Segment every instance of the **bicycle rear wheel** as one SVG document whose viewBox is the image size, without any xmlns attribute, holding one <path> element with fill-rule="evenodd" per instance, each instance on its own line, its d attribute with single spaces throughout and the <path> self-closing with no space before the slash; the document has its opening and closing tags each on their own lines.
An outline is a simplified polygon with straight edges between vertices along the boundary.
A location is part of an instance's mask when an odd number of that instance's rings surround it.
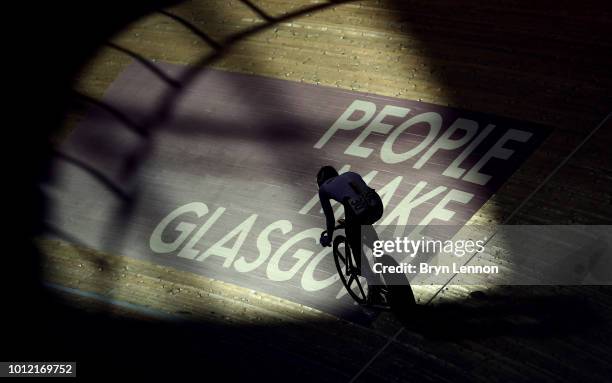
<svg viewBox="0 0 612 383">
<path fill-rule="evenodd" d="M 368 285 L 364 278 L 360 277 L 357 273 L 358 271 L 349 245 L 347 244 L 346 237 L 339 235 L 334 239 L 333 246 L 334 261 L 341 280 L 349 295 L 359 304 L 365 304 L 367 300 Z"/>
</svg>

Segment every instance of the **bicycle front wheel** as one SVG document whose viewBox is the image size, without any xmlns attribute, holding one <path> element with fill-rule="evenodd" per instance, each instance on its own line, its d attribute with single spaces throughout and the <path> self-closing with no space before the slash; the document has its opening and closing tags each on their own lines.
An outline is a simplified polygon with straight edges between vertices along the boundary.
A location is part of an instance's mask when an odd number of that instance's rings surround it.
<svg viewBox="0 0 612 383">
<path fill-rule="evenodd" d="M 339 235 L 334 239 L 333 246 L 334 261 L 341 280 L 345 288 L 351 297 L 359 304 L 365 304 L 367 301 L 367 292 L 368 288 L 367 283 L 364 278 L 360 277 L 357 272 L 356 264 L 353 258 L 349 245 L 347 244 L 346 237 Z"/>
</svg>

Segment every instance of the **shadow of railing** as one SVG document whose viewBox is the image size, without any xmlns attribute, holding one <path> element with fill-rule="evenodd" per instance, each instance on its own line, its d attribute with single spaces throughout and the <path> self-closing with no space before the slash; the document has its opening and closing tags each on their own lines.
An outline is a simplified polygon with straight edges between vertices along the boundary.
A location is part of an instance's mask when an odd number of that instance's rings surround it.
<svg viewBox="0 0 612 383">
<path fill-rule="evenodd" d="M 151 71 L 154 74 L 169 85 L 176 88 L 180 86 L 180 83 L 168 76 L 165 72 L 160 69 L 149 60 L 142 56 L 126 48 L 120 46 L 112 42 L 105 43 L 110 47 L 118 51 L 127 55 L 135 60 Z"/>
</svg>

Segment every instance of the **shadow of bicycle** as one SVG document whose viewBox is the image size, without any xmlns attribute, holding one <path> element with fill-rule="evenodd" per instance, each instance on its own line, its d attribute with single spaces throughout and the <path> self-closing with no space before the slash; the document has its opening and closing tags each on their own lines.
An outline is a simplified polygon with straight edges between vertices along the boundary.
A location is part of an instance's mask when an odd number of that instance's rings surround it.
<svg viewBox="0 0 612 383">
<path fill-rule="evenodd" d="M 378 280 L 380 285 L 384 287 L 386 294 L 386 300 L 388 303 L 390 311 L 401 321 L 408 318 L 416 305 L 416 301 L 409 280 L 405 274 L 387 272 L 387 270 L 394 270 L 400 265 L 392 256 L 385 254 L 370 261 L 363 250 L 361 265 L 369 265 L 361 270 L 363 274 L 370 274 L 368 279 L 371 281 Z M 362 228 L 362 247 L 365 246 L 371 250 L 375 248 L 374 244 L 380 240 L 379 236 L 375 228 L 371 225 L 364 225 Z M 382 267 L 378 268 L 383 271 L 380 274 L 373 272 L 374 262 L 380 263 Z"/>
</svg>

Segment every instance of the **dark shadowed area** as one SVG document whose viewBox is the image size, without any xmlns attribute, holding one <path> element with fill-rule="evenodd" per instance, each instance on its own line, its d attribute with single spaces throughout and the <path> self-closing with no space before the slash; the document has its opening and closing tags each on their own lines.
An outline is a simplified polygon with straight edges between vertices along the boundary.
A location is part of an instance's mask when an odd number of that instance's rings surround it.
<svg viewBox="0 0 612 383">
<path fill-rule="evenodd" d="M 131 305 L 121 306 L 113 296 L 115 277 L 105 257 L 96 258 L 97 275 L 109 296 L 46 289 L 40 270 L 44 261 L 34 240 L 43 230 L 42 218 L 54 207 L 45 205 L 39 184 L 53 184 L 55 175 L 49 169 L 52 155 L 90 175 L 104 192 L 117 196 L 106 232 L 112 232 L 132 217 L 140 199 L 138 174 L 152 154 L 163 125 L 172 119 L 186 87 L 207 67 L 222 61 L 236 45 L 269 28 L 336 7 L 355 6 L 355 12 L 366 12 L 374 29 L 409 34 L 420 42 L 413 46 L 394 41 L 398 49 L 425 58 L 419 67 L 398 63 L 399 72 L 418 81 L 425 74 L 440 88 L 394 86 L 392 76 L 362 65 L 364 73 L 373 72 L 371 82 L 389 83 L 386 94 L 414 100 L 419 91 L 432 97 L 443 94 L 448 106 L 553 127 L 549 136 L 510 179 L 496 186 L 494 195 L 474 217 L 492 225 L 513 217 L 512 223 L 564 224 L 609 224 L 612 220 L 609 149 L 610 124 L 600 129 L 551 181 L 531 195 L 537 186 L 592 130 L 609 112 L 612 99 L 610 6 L 605 2 L 498 2 L 485 5 L 477 2 L 375 2 L 360 6 L 347 2 L 320 2 L 273 17 L 254 1 L 239 1 L 264 21 L 224 39 L 173 11 L 179 1 L 110 1 L 73 4 L 64 8 L 52 3 L 31 4 L 19 12 L 33 37 L 19 43 L 14 56 L 28 81 L 13 98 L 20 104 L 9 114 L 19 117 L 10 146 L 21 148 L 19 157 L 10 162 L 18 174 L 11 180 L 10 221 L 5 237 L 15 248 L 6 254 L 4 296 L 5 314 L 2 360 L 77 360 L 80 376 L 163 376 L 188 375 L 203 378 L 223 373 L 227 378 L 326 381 L 448 380 L 453 381 L 606 381 L 610 375 L 612 293 L 608 287 L 498 287 L 468 295 L 443 288 L 412 312 L 402 312 L 385 330 L 349 324 L 336 320 L 287 320 L 256 326 L 211 321 L 182 312 L 165 313 Z M 127 55 L 157 78 L 162 96 L 152 101 L 150 110 L 132 110 L 128 113 L 73 89 L 75 78 L 93 55 L 104 46 Z M 125 27 L 144 16 L 157 13 L 184 27 L 213 50 L 175 78 L 136 52 L 110 40 Z M 117 153 L 117 172 L 111 177 L 87 161 L 63 152 L 51 142 L 68 112 L 76 108 L 97 110 L 122 126 L 125 141 L 107 142 L 102 131 L 86 150 L 92 154 Z M 183 120 L 172 133 L 185 139 L 196 136 L 231 141 L 234 137 L 276 146 L 301 139 L 301 130 L 269 125 L 247 134 L 222 120 L 209 131 L 196 121 Z M 276 172 L 290 180 L 290 171 L 321 159 L 297 156 L 281 161 Z M 198 21 L 205 26 L 232 17 L 212 7 Z M 78 235 L 52 227 L 45 227 L 66 241 L 78 244 Z M 331 28 L 354 22 L 347 18 L 328 22 Z M 354 47 L 360 61 L 367 62 L 367 52 Z M 123 243 L 115 238 L 107 245 L 121 251 Z M 284 99 L 267 100 L 288 109 Z"/>
</svg>

